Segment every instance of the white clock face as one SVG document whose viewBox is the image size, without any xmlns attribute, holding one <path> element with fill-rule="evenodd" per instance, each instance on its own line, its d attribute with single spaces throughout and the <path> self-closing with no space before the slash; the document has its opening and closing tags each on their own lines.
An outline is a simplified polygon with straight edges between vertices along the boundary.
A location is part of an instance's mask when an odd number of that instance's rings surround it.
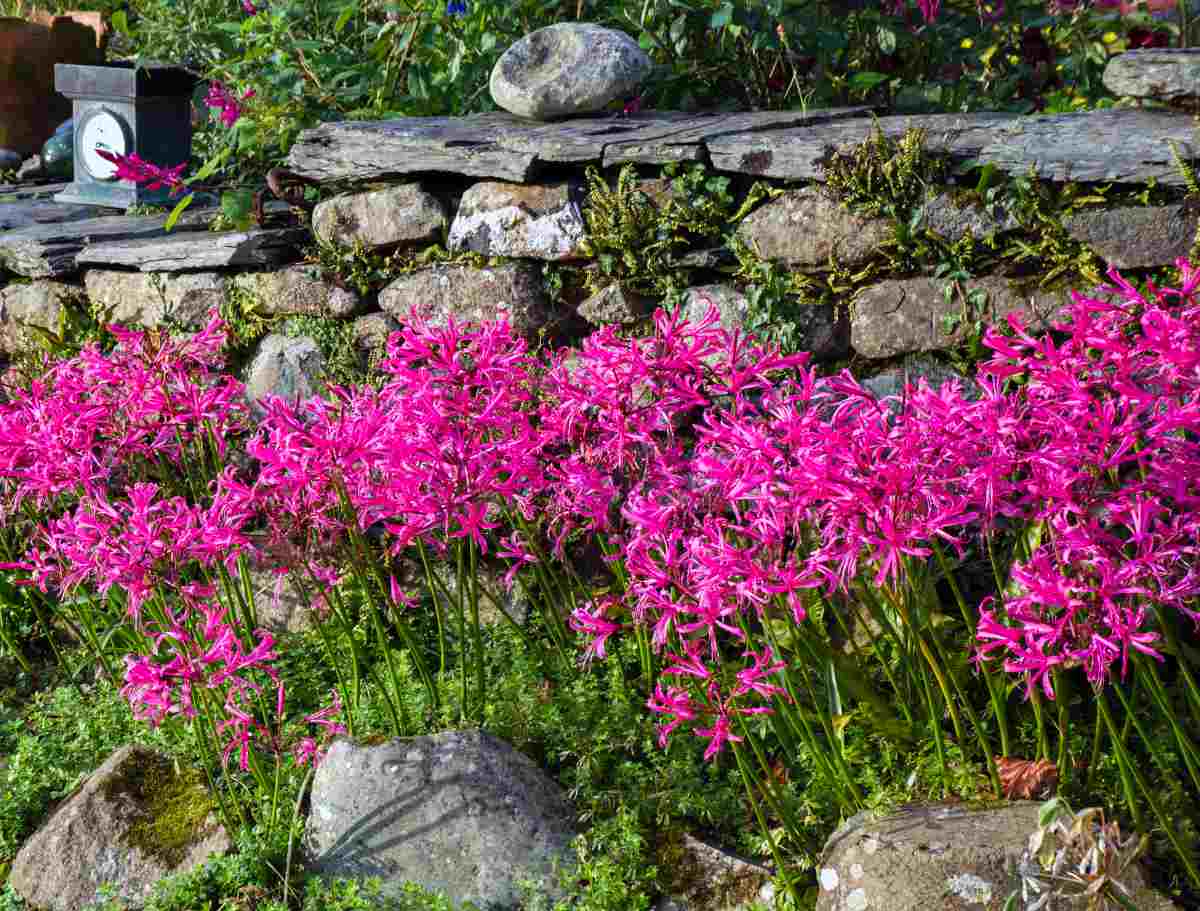
<svg viewBox="0 0 1200 911">
<path fill-rule="evenodd" d="M 77 147 L 81 163 L 88 173 L 97 180 L 111 180 L 115 175 L 117 166 L 97 154 L 96 150 L 100 149 L 114 154 L 125 155 L 128 151 L 128 141 L 126 132 L 120 120 L 112 113 L 106 110 L 99 110 L 87 118 L 82 125 Z"/>
</svg>

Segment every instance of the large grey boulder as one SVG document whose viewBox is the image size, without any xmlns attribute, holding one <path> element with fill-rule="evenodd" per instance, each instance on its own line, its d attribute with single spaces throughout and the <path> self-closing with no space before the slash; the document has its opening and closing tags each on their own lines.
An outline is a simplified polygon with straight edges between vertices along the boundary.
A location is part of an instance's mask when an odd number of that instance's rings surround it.
<svg viewBox="0 0 1200 911">
<path fill-rule="evenodd" d="M 650 73 L 653 63 L 633 38 L 622 32 L 588 23 L 559 23 L 536 30 L 513 44 L 499 59 L 493 69 L 490 80 L 492 98 L 498 106 L 516 115 L 541 120 L 599 111 L 611 102 L 631 94 Z"/>
<path fill-rule="evenodd" d="M 527 185 L 485 181 L 472 185 L 463 195 L 447 238 L 450 251 L 470 250 L 488 256 L 503 256 L 558 261 L 583 258 L 581 247 L 587 231 L 579 207 L 582 191 L 573 184 Z"/>
<path fill-rule="evenodd" d="M 310 871 L 326 877 L 381 878 L 384 895 L 397 896 L 406 879 L 449 897 L 457 907 L 468 900 L 483 909 L 509 909 L 519 905 L 518 879 L 544 879 L 548 892 L 555 892 L 554 864 L 568 867 L 575 859 L 569 843 L 575 834 L 572 808 L 561 789 L 528 759 L 506 743 L 480 730 L 467 730 L 391 741 L 377 746 L 361 746 L 341 737 L 334 741 L 313 780 L 306 844 Z"/>
<path fill-rule="evenodd" d="M 1167 206 L 1134 206 L 1109 209 L 1086 209 L 1063 218 L 1063 226 L 1073 238 L 1088 245 L 1111 266 L 1124 269 L 1173 265 L 1177 258 L 1187 256 L 1196 239 L 1200 220 L 1195 207 L 1180 204 Z"/>
<path fill-rule="evenodd" d="M 273 271 L 243 273 L 234 277 L 234 286 L 253 296 L 258 311 L 265 315 L 313 315 L 343 318 L 352 316 L 362 309 L 363 303 L 359 295 L 322 278 L 315 266 L 308 264 L 297 264 Z"/>
<path fill-rule="evenodd" d="M 198 329 L 206 322 L 210 311 L 221 306 L 228 296 L 227 279 L 223 274 L 212 272 L 180 273 L 150 273 L 97 269 L 89 269 L 84 276 L 84 285 L 90 302 L 101 309 L 110 321 L 126 325 L 147 328 L 169 327 L 183 329 Z"/>
<path fill-rule="evenodd" d="M 1002 322 L 1009 313 L 1021 312 L 1027 326 L 1035 330 L 1045 329 L 1058 318 L 1068 301 L 1064 293 L 1037 291 L 1021 292 L 1002 276 L 989 276 L 962 282 L 958 289 L 944 280 L 927 277 L 891 279 L 860 289 L 851 302 L 850 339 L 856 353 L 866 358 L 885 358 L 905 354 L 950 348 L 962 342 L 977 319 L 984 325 Z M 976 292 L 982 292 L 982 307 L 972 303 Z M 946 289 L 949 284 L 951 293 L 947 298 Z"/>
<path fill-rule="evenodd" d="M 1165 102 L 1179 102 L 1200 99 L 1200 48 L 1143 48 L 1127 51 L 1110 58 L 1102 77 L 1105 87 L 1118 96 L 1152 99 Z"/>
<path fill-rule="evenodd" d="M 848 352 L 850 338 L 848 316 L 844 308 L 837 308 L 828 304 L 798 306 L 794 314 L 796 326 L 795 350 L 809 352 L 813 360 L 829 360 L 844 356 Z M 755 328 L 751 323 L 750 302 L 745 293 L 732 284 L 719 283 L 688 288 L 684 293 L 682 306 L 684 317 L 692 322 L 699 322 L 712 306 L 718 310 L 720 326 L 728 331 L 737 330 L 754 333 Z"/>
<path fill-rule="evenodd" d="M 321 242 L 352 246 L 358 241 L 371 250 L 386 250 L 439 240 L 447 226 L 446 213 L 440 201 L 417 184 L 404 184 L 377 190 L 339 195 L 317 205 L 312 214 L 312 229 Z"/>
<path fill-rule="evenodd" d="M 869 811 L 854 816 L 829 838 L 818 866 L 819 894 L 816 911 L 930 911 L 936 909 L 971 911 L 1001 911 L 1009 895 L 1021 886 L 1017 866 L 1038 823 L 1038 802 L 1020 801 L 989 808 L 973 808 L 960 804 L 931 804 L 906 806 L 883 818 L 874 819 Z M 1133 870 L 1128 885 L 1135 889 L 1135 904 L 1139 911 L 1171 911 L 1173 904 L 1148 889 L 1139 871 Z M 1083 911 L 1083 903 L 1069 903 L 1062 908 Z"/>
<path fill-rule="evenodd" d="M 320 391 L 324 357 L 316 341 L 307 336 L 291 337 L 273 333 L 263 338 L 247 372 L 245 384 L 245 396 L 252 405 L 269 396 L 279 396 L 293 403 L 312 397 Z"/>
<path fill-rule="evenodd" d="M 889 219 L 864 217 L 853 213 L 820 187 L 810 186 L 784 193 L 755 210 L 739 224 L 736 235 L 763 259 L 774 260 L 791 267 L 820 267 L 828 265 L 832 257 L 840 266 L 853 267 L 866 262 L 883 243 L 894 236 L 894 226 Z"/>
<path fill-rule="evenodd" d="M 127 906 L 141 907 L 160 878 L 194 869 L 211 856 L 229 850 L 231 840 L 208 811 L 208 801 L 202 787 L 177 777 L 169 759 L 143 746 L 128 745 L 116 751 L 67 799 L 22 847 L 14 861 L 7 882 L 32 907 L 54 911 L 78 911 L 100 900 L 100 886 L 110 883 Z M 167 822 L 165 812 L 183 815 Z"/>
<path fill-rule="evenodd" d="M 380 290 L 378 297 L 380 309 L 401 322 L 408 322 L 413 312 L 433 325 L 444 326 L 453 318 L 458 324 L 494 321 L 504 316 L 518 333 L 533 335 L 548 324 L 551 318 L 549 303 L 538 267 L 530 263 L 516 262 L 482 269 L 460 265 L 439 265 L 401 276 Z"/>
</svg>

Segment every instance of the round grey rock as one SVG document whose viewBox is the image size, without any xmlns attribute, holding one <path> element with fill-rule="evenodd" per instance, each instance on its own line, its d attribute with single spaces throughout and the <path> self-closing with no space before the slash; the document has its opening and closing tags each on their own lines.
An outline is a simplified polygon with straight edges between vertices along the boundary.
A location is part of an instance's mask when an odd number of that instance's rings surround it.
<svg viewBox="0 0 1200 911">
<path fill-rule="evenodd" d="M 560 23 L 536 30 L 513 44 L 498 60 L 491 74 L 490 88 L 493 99 L 498 106 L 516 115 L 541 120 L 599 111 L 612 101 L 630 95 L 650 73 L 652 66 L 650 58 L 631 37 L 622 32 L 587 23 Z"/>
<path fill-rule="evenodd" d="M 1111 58 L 1104 71 L 1102 80 L 1106 88 L 1120 96 L 1157 100 L 1169 103 L 1200 99 L 1200 49 L 1192 48 L 1181 49 L 1143 48 L 1125 52 Z"/>
<path fill-rule="evenodd" d="M 457 908 L 469 901 L 481 908 L 516 908 L 520 898 L 519 880 L 542 880 L 551 896 L 559 892 L 552 874 L 554 866 L 573 867 L 574 812 L 562 789 L 530 760 L 503 741 L 476 729 L 392 741 L 374 746 L 361 746 L 343 738 L 336 739 L 314 776 L 306 842 L 310 870 L 323 877 L 381 878 L 383 895 L 399 897 L 405 880 L 446 895 Z"/>
</svg>

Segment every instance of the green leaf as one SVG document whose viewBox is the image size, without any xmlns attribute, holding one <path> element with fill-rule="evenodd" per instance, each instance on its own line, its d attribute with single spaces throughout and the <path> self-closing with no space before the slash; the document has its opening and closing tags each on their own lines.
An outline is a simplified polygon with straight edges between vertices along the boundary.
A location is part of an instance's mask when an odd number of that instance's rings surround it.
<svg viewBox="0 0 1200 911">
<path fill-rule="evenodd" d="M 344 8 L 336 21 L 334 27 L 334 34 L 340 34 L 345 27 L 355 15 L 357 8 L 355 4 L 350 4 Z"/>
<path fill-rule="evenodd" d="M 897 45 L 897 36 L 895 31 L 888 27 L 881 25 L 876 29 L 876 40 L 881 53 L 888 55 L 895 53 Z"/>
<path fill-rule="evenodd" d="M 731 2 L 725 2 L 710 17 L 709 27 L 715 30 L 723 28 L 729 24 L 732 20 L 734 10 Z"/>
<path fill-rule="evenodd" d="M 234 190 L 222 193 L 220 204 L 221 211 L 234 225 L 237 230 L 246 230 L 252 222 L 253 194 L 251 190 Z"/>
<path fill-rule="evenodd" d="M 889 78 L 886 74 L 870 71 L 866 71 L 857 73 L 849 79 L 849 84 L 856 89 L 869 90 L 884 82 Z"/>
<path fill-rule="evenodd" d="M 207 179 L 214 174 L 217 170 L 228 158 L 232 151 L 231 147 L 226 146 L 218 154 L 207 159 L 201 168 L 192 176 L 191 181 L 202 181 Z"/>
<path fill-rule="evenodd" d="M 111 23 L 114 29 L 124 36 L 131 37 L 131 32 L 128 23 L 127 13 L 123 10 L 116 10 L 111 17 Z"/>
<path fill-rule="evenodd" d="M 172 230 L 177 221 L 182 214 L 191 204 L 195 197 L 195 193 L 189 193 L 177 203 L 164 224 L 164 230 L 168 231 Z"/>
</svg>

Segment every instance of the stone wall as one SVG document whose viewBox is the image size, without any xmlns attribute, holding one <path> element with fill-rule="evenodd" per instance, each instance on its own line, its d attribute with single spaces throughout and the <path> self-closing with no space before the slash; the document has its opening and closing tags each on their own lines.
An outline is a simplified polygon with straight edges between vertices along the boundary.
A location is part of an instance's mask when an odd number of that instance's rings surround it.
<svg viewBox="0 0 1200 911">
<path fill-rule="evenodd" d="M 794 344 L 826 362 L 849 362 L 865 376 L 916 355 L 960 348 L 986 322 L 1020 311 L 1037 327 L 1051 322 L 1072 286 L 1086 291 L 1110 264 L 1135 277 L 1171 266 L 1196 240 L 1198 217 L 1172 146 L 1184 162 L 1200 157 L 1193 118 L 1170 110 L 1128 109 L 1020 118 L 991 114 L 874 117 L 866 109 L 724 115 L 649 114 L 536 124 L 499 113 L 466 118 L 329 124 L 302 134 L 289 160 L 291 182 L 321 187 L 324 198 L 310 213 L 273 202 L 262 225 L 246 230 L 209 231 L 215 211 L 191 208 L 169 234 L 161 216 L 134 217 L 52 202 L 53 187 L 0 188 L 0 261 L 8 273 L 0 297 L 0 346 L 12 357 L 36 342 L 31 325 L 54 329 L 66 307 L 90 306 L 127 325 L 194 328 L 212 306 L 270 324 L 299 315 L 330 329 L 324 337 L 267 333 L 247 365 L 250 396 L 316 390 L 331 356 L 328 337 L 346 339 L 367 360 L 413 312 L 436 322 L 504 317 L 532 339 L 570 340 L 610 322 L 634 329 L 661 303 L 697 314 L 716 304 L 725 326 L 771 330 L 771 314 L 786 311 Z M 625 282 L 602 238 L 591 236 L 598 196 L 585 175 L 592 167 L 614 186 L 621 166 L 633 166 L 614 198 L 679 215 L 711 200 L 689 168 L 727 179 L 728 234 L 666 245 L 657 276 Z M 923 157 L 947 170 L 900 207 L 878 160 L 876 198 L 853 208 L 828 184 L 832 166 L 884 137 L 898 143 L 914 127 L 925 130 Z M 681 179 L 663 179 L 665 165 Z"/>
</svg>

